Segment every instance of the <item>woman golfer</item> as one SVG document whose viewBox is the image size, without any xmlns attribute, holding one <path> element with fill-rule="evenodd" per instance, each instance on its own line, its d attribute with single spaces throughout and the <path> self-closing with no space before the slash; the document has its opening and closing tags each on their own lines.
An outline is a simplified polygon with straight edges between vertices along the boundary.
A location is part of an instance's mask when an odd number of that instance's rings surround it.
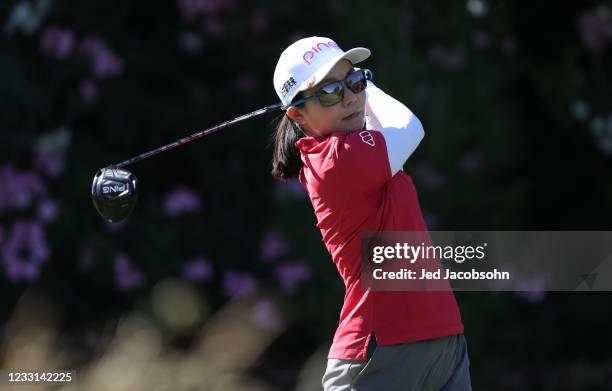
<svg viewBox="0 0 612 391">
<path fill-rule="evenodd" d="M 401 168 L 425 135 L 421 123 L 408 108 L 374 85 L 367 70 L 358 69 L 353 66 L 369 57 L 371 51 L 360 47 L 344 52 L 332 39 L 316 36 L 298 40 L 283 51 L 277 63 L 274 75 L 274 87 L 287 112 L 276 128 L 272 175 L 285 181 L 296 176 L 308 192 L 324 242 L 345 285 L 346 291 L 338 326 L 327 359 L 327 367 L 322 379 L 324 390 L 470 390 L 469 362 L 460 314 L 452 291 L 374 291 L 361 289 L 360 262 L 361 232 L 376 231 L 427 231 L 411 178 Z"/>
</svg>

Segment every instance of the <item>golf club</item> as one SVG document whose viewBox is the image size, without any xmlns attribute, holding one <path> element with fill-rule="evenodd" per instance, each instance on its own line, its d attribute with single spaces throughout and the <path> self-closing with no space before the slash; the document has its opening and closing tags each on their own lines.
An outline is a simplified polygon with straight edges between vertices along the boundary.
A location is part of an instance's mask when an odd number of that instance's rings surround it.
<svg viewBox="0 0 612 391">
<path fill-rule="evenodd" d="M 127 218 L 134 208 L 137 200 L 139 186 L 137 177 L 129 171 L 125 167 L 158 154 L 175 148 L 205 136 L 212 134 L 237 123 L 282 108 L 282 104 L 278 103 L 260 109 L 225 122 L 207 129 L 200 131 L 171 143 L 131 158 L 120 163 L 108 166 L 99 170 L 94 176 L 91 191 L 91 195 L 94 206 L 102 218 L 110 222 L 117 223 Z"/>
</svg>

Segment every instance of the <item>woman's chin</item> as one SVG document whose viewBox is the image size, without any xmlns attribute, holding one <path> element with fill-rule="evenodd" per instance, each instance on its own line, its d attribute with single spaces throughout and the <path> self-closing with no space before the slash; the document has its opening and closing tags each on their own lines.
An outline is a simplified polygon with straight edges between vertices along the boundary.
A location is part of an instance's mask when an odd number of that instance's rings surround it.
<svg viewBox="0 0 612 391">
<path fill-rule="evenodd" d="M 365 119 L 363 115 L 359 115 L 349 120 L 343 120 L 339 125 L 342 131 L 346 131 L 348 132 L 358 130 L 362 130 L 364 127 L 365 123 Z"/>
</svg>

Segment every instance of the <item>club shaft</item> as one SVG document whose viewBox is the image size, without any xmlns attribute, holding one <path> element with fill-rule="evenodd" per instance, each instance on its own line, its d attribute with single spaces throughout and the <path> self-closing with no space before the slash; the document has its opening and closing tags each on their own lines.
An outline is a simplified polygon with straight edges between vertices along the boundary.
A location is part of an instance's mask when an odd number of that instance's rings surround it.
<svg viewBox="0 0 612 391">
<path fill-rule="evenodd" d="M 113 166 L 117 167 L 124 167 L 158 154 L 175 148 L 200 138 L 219 131 L 227 127 L 250 118 L 252 118 L 281 108 L 282 104 L 278 103 L 273 105 L 268 106 L 238 117 L 207 129 L 197 132 L 189 136 L 187 136 L 174 142 L 144 153 L 124 161 Z"/>
</svg>

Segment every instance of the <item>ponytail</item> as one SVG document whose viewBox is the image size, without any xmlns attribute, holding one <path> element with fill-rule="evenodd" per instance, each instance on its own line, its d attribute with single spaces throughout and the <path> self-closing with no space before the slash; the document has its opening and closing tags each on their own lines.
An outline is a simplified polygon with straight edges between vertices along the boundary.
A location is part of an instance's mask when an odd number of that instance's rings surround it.
<svg viewBox="0 0 612 391">
<path fill-rule="evenodd" d="M 304 137 L 304 134 L 297 124 L 294 123 L 285 113 L 277 125 L 274 138 L 274 152 L 272 162 L 272 169 L 271 173 L 274 178 L 281 180 L 288 180 L 298 176 L 303 163 L 301 160 L 300 153 L 295 144 L 300 138 Z"/>
</svg>

